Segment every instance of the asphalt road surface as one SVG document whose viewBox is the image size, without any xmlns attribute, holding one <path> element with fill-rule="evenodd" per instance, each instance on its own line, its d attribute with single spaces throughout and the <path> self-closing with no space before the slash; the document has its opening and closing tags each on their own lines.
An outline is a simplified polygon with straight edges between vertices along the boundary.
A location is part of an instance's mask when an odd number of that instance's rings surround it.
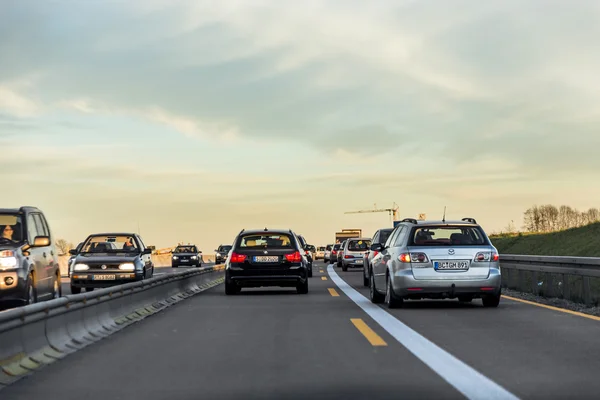
<svg viewBox="0 0 600 400">
<path fill-rule="evenodd" d="M 299 295 L 290 289 L 249 289 L 236 296 L 225 296 L 222 285 L 191 298 L 65 358 L 0 391 L 1 399 L 31 399 L 35 398 L 100 400 L 109 399 L 345 399 L 493 399 L 531 399 L 598 398 L 600 382 L 596 375 L 600 365 L 600 321 L 504 299 L 498 309 L 484 309 L 478 300 L 466 306 L 455 301 L 409 301 L 403 309 L 391 310 L 371 304 L 359 270 L 345 272 L 316 263 L 307 295 Z"/>
</svg>

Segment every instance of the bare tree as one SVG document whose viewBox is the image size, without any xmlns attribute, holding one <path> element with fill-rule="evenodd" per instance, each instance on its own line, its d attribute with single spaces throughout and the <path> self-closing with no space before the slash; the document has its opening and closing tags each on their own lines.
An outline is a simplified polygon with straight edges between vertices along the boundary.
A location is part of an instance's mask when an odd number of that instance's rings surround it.
<svg viewBox="0 0 600 400">
<path fill-rule="evenodd" d="M 70 249 L 74 248 L 73 244 L 68 242 L 64 239 L 58 239 L 55 244 L 59 252 L 59 255 L 64 255 L 68 253 Z"/>
<path fill-rule="evenodd" d="M 593 208 L 582 212 L 569 206 L 563 205 L 559 207 L 549 204 L 539 206 L 535 205 L 524 211 L 524 229 L 530 232 L 541 232 L 546 233 L 573 228 L 600 221 L 600 210 Z"/>
</svg>

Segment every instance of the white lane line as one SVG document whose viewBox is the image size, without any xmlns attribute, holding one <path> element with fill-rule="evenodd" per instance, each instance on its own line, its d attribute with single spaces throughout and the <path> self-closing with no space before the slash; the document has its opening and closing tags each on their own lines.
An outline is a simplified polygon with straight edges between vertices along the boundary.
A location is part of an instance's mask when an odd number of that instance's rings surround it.
<svg viewBox="0 0 600 400">
<path fill-rule="evenodd" d="M 343 292 L 384 329 L 407 349 L 451 385 L 469 399 L 505 399 L 518 400 L 516 396 L 494 382 L 424 337 L 366 298 L 340 278 L 331 265 L 328 265 L 328 272 L 332 280 Z"/>
</svg>

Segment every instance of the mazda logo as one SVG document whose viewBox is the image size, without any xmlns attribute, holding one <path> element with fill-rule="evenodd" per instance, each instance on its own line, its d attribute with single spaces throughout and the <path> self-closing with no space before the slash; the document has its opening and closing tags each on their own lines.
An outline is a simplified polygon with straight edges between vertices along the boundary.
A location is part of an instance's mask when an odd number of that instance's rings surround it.
<svg viewBox="0 0 600 400">
<path fill-rule="evenodd" d="M 102 269 L 104 270 L 108 268 L 107 267 L 106 265 L 102 265 L 101 268 Z"/>
<path fill-rule="evenodd" d="M 455 250 L 453 249 L 449 249 L 448 252 L 449 255 L 453 255 L 455 254 Z"/>
</svg>

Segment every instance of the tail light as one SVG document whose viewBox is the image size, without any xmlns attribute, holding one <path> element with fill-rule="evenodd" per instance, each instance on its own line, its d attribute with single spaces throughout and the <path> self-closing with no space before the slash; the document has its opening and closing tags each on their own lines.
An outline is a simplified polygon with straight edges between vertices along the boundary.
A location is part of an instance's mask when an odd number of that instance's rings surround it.
<svg viewBox="0 0 600 400">
<path fill-rule="evenodd" d="M 6 250 L 4 251 L 0 251 L 0 257 L 12 257 L 14 256 L 14 252 L 10 250 Z"/>
<path fill-rule="evenodd" d="M 402 253 L 398 258 L 400 262 L 407 263 L 425 263 L 429 262 L 428 258 L 425 253 Z"/>
<path fill-rule="evenodd" d="M 334 255 L 338 253 L 337 252 L 336 250 L 332 250 L 331 253 L 332 254 Z"/>
<path fill-rule="evenodd" d="M 285 259 L 290 262 L 300 262 L 303 260 L 299 251 L 297 251 L 291 254 L 287 254 L 285 255 Z"/>
<path fill-rule="evenodd" d="M 373 257 L 377 256 L 379 253 L 378 251 L 373 251 Z"/>
<path fill-rule="evenodd" d="M 499 260 L 499 256 L 498 253 L 494 252 L 480 252 L 478 253 L 477 253 L 474 260 L 477 262 L 490 262 L 490 261 L 494 262 Z"/>
<path fill-rule="evenodd" d="M 353 257 L 349 255 L 345 255 L 344 258 L 347 259 L 349 259 Z"/>
<path fill-rule="evenodd" d="M 240 254 L 233 252 L 231 255 L 230 262 L 233 263 L 242 263 L 246 261 L 247 257 L 246 255 Z"/>
</svg>

